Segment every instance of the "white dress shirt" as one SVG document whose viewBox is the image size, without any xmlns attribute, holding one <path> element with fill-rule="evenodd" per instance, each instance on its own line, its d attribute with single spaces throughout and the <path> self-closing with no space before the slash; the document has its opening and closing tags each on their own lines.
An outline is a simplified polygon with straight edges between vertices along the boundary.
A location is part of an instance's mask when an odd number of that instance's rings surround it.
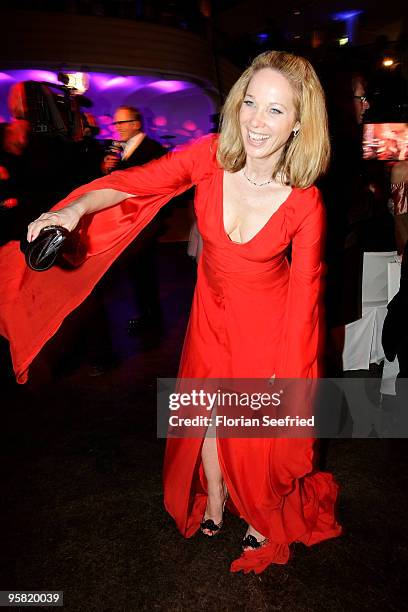
<svg viewBox="0 0 408 612">
<path fill-rule="evenodd" d="M 123 142 L 123 147 L 122 160 L 126 160 L 141 143 L 144 138 L 145 138 L 146 134 L 142 132 L 140 132 L 129 139 L 124 143 Z"/>
</svg>

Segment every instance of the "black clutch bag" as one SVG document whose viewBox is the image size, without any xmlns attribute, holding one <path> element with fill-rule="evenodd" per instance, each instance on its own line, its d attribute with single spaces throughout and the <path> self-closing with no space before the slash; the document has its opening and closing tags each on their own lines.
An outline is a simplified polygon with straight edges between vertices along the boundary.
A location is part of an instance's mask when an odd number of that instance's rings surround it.
<svg viewBox="0 0 408 612">
<path fill-rule="evenodd" d="M 35 271 L 45 271 L 52 267 L 56 262 L 64 244 L 69 236 L 69 231 L 60 226 L 49 226 L 42 229 L 36 239 L 26 245 L 25 254 L 25 259 L 28 266 Z"/>
</svg>

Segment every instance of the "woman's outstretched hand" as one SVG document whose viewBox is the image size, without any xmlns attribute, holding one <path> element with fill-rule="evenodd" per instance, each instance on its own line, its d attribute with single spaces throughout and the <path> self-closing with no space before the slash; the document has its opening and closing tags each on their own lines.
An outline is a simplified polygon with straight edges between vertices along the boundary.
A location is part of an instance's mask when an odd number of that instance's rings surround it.
<svg viewBox="0 0 408 612">
<path fill-rule="evenodd" d="M 77 226 L 82 216 L 108 208 L 136 195 L 119 191 L 115 189 L 106 188 L 108 189 L 98 189 L 81 195 L 68 206 L 57 211 L 50 211 L 42 214 L 28 226 L 27 241 L 32 242 L 38 235 L 43 228 L 53 225 L 61 226 L 70 232 Z"/>
<path fill-rule="evenodd" d="M 35 220 L 29 224 L 27 234 L 27 241 L 32 242 L 38 235 L 43 228 L 54 225 L 63 227 L 70 232 L 77 226 L 81 218 L 80 212 L 74 207 L 69 206 L 57 211 L 50 211 L 42 214 Z"/>
</svg>

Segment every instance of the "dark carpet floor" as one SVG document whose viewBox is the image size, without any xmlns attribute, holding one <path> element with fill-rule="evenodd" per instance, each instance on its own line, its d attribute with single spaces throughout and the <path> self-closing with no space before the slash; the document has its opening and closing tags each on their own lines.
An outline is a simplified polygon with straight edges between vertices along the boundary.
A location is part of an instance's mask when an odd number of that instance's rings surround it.
<svg viewBox="0 0 408 612">
<path fill-rule="evenodd" d="M 293 547 L 293 557 L 286 566 L 271 566 L 260 576 L 229 573 L 229 563 L 237 556 L 246 525 L 228 513 L 222 535 L 211 541 L 197 535 L 188 541 L 182 538 L 162 506 L 161 470 L 164 442 L 156 438 L 156 376 L 175 376 L 189 310 L 195 273 L 193 264 L 184 254 L 184 245 L 170 244 L 160 246 L 161 294 L 165 312 L 165 335 L 158 346 L 148 346 L 126 336 L 126 320 L 133 312 L 125 291 L 112 310 L 113 338 L 118 359 L 115 367 L 96 377 L 89 377 L 89 365 L 77 355 L 75 363 L 53 375 L 45 359 L 39 359 L 33 370 L 31 382 L 24 386 L 15 385 L 4 367 L 2 372 L 1 481 L 1 590 L 64 590 L 64 608 L 71 611 L 120 610 L 199 611 L 287 611 L 304 612 L 405 610 L 406 606 L 408 445 L 406 440 L 332 440 L 327 449 L 326 468 L 334 473 L 341 487 L 338 515 L 344 527 L 344 536 L 310 548 L 298 544 Z"/>
</svg>

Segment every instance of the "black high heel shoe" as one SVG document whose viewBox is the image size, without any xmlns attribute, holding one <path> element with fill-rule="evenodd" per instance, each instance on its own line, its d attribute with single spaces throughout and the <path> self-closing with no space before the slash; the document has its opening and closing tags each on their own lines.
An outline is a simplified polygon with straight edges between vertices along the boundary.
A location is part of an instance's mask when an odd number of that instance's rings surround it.
<svg viewBox="0 0 408 612">
<path fill-rule="evenodd" d="M 200 525 L 200 529 L 203 535 L 210 538 L 215 536 L 219 534 L 221 529 L 223 525 L 223 520 L 217 524 L 211 519 L 205 519 L 205 521 L 203 516 L 203 520 Z M 227 492 L 223 503 L 222 514 L 224 514 L 225 506 L 228 498 L 228 494 Z M 206 533 L 203 531 L 210 531 L 211 534 Z"/>
<path fill-rule="evenodd" d="M 267 542 L 267 537 L 262 540 L 257 540 L 255 536 L 249 534 L 244 537 L 244 538 L 242 542 L 242 547 L 244 551 L 247 549 L 255 550 L 260 548 L 266 544 Z"/>
</svg>

